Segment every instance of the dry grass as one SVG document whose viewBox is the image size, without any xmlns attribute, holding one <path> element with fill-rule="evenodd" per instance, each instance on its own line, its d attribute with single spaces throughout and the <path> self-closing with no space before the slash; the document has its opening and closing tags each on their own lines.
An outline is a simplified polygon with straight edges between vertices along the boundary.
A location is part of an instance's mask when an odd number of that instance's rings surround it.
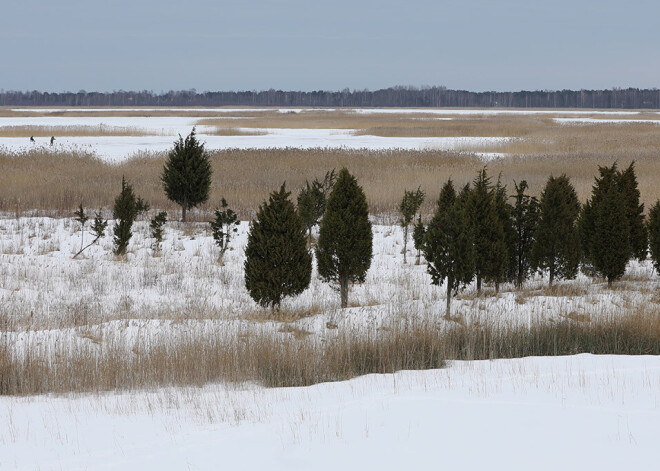
<svg viewBox="0 0 660 471">
<path fill-rule="evenodd" d="M 205 129 L 203 134 L 207 134 L 217 136 L 258 136 L 267 135 L 268 133 L 264 131 L 237 128 L 233 128 L 217 127 L 217 126 L 211 129 Z"/>
<path fill-rule="evenodd" d="M 92 136 L 137 136 L 158 135 L 154 130 L 146 130 L 135 127 L 126 127 L 110 126 L 101 124 L 97 126 L 30 126 L 26 125 L 22 126 L 4 126 L 0 127 L 0 137 L 12 137 L 19 138 L 23 137 L 28 138 L 31 136 L 38 137 L 49 137 L 53 136 L 58 137 L 64 136 L 69 137 Z"/>
<path fill-rule="evenodd" d="M 225 381 L 230 382 L 257 381 L 271 387 L 308 385 L 320 382 L 341 380 L 369 373 L 384 373 L 407 369 L 441 368 L 444 362 L 435 347 L 440 346 L 438 332 L 407 328 L 365 337 L 355 334 L 343 334 L 328 342 L 315 342 L 307 335 L 284 329 L 284 333 L 265 333 L 224 339 L 217 335 L 202 335 L 175 340 L 168 338 L 141 344 L 130 352 L 110 343 L 101 347 L 95 341 L 75 349 L 59 344 L 49 349 L 39 345 L 28 345 L 26 354 L 20 356 L 11 354 L 7 348 L 0 350 L 0 394 L 36 394 L 49 392 L 96 391 L 120 389 L 136 389 L 166 386 L 202 385 L 209 382 Z"/>
<path fill-rule="evenodd" d="M 199 209 L 206 211 L 213 209 L 223 195 L 243 219 L 249 219 L 270 193 L 285 181 L 295 195 L 306 180 L 321 176 L 329 169 L 345 166 L 358 177 L 365 190 L 372 215 L 395 215 L 403 190 L 420 186 L 428 195 L 423 211 L 431 214 L 436 197 L 443 183 L 451 177 L 458 186 L 469 182 L 485 163 L 475 156 L 456 152 L 389 150 L 385 151 L 332 149 L 281 149 L 253 150 L 226 150 L 212 153 L 213 179 L 210 201 Z M 165 155 L 139 157 L 117 165 L 106 163 L 87 154 L 70 152 L 56 153 L 41 148 L 20 153 L 0 152 L 0 210 L 17 214 L 31 210 L 67 215 L 81 202 L 88 208 L 110 207 L 119 190 L 122 175 L 126 175 L 140 195 L 155 208 L 174 211 L 178 208 L 166 199 L 159 180 Z M 581 200 L 588 198 L 599 165 L 608 165 L 617 160 L 624 166 L 635 159 L 641 197 L 647 208 L 660 198 L 660 167 L 657 163 L 657 150 L 660 146 L 660 139 L 656 148 L 617 148 L 610 151 L 551 154 L 531 158 L 512 156 L 488 162 L 490 175 L 502 174 L 503 182 L 512 188 L 514 181 L 527 180 L 532 193 L 539 195 L 549 175 L 566 173 L 571 179 Z M 208 218 L 209 214 L 201 214 L 199 218 Z"/>
<path fill-rule="evenodd" d="M 404 369 L 425 369 L 442 367 L 446 359 L 469 360 L 561 355 L 583 353 L 641 355 L 660 355 L 660 311 L 641 308 L 627 316 L 613 316 L 595 321 L 583 316 L 568 316 L 555 323 L 535 323 L 527 327 L 452 324 L 448 329 L 441 330 L 433 322 L 403 323 L 367 334 L 340 332 L 336 338 L 320 342 L 305 331 L 285 328 L 281 333 L 262 333 L 226 338 L 217 335 L 199 334 L 178 339 L 166 338 L 140 342 L 129 352 L 111 343 L 102 346 L 103 338 L 93 337 L 88 344 L 76 348 L 60 343 L 52 346 L 26 345 L 24 354 L 16 354 L 6 344 L 0 348 L 0 394 L 16 395 L 123 389 L 139 389 L 166 386 L 202 385 L 209 382 L 233 382 L 256 381 L 271 387 L 310 385 L 321 382 L 343 380 L 370 373 L 389 373 Z"/>
</svg>

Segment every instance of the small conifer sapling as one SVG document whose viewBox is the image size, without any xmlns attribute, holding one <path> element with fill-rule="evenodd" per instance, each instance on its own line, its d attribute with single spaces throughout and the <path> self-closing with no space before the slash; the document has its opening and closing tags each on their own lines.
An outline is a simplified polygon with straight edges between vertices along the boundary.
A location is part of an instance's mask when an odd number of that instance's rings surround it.
<svg viewBox="0 0 660 471">
<path fill-rule="evenodd" d="M 400 203 L 399 208 L 401 215 L 400 224 L 403 228 L 404 236 L 403 246 L 404 264 L 407 264 L 407 247 L 409 227 L 426 196 L 419 186 L 416 191 L 411 191 L 405 190 L 404 195 Z"/>
<path fill-rule="evenodd" d="M 218 261 L 222 263 L 223 257 L 228 248 L 232 235 L 232 234 L 237 232 L 239 223 L 237 214 L 232 209 L 228 208 L 228 204 L 224 197 L 221 201 L 221 209 L 215 209 L 215 219 L 210 222 L 213 237 L 220 250 Z"/>
<path fill-rule="evenodd" d="M 167 221 L 167 213 L 164 211 L 162 211 L 152 218 L 150 222 L 150 226 L 151 236 L 154 240 L 152 247 L 154 253 L 160 253 L 164 232 L 164 226 Z"/>
</svg>

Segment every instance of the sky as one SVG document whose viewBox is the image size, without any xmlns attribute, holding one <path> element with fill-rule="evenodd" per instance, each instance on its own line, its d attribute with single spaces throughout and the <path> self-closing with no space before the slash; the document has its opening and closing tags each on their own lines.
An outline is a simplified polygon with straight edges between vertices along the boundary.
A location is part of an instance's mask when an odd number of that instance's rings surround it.
<svg viewBox="0 0 660 471">
<path fill-rule="evenodd" d="M 657 49 L 660 44 L 660 3 L 656 0 L 471 0 L 453 1 L 431 0 L 178 0 L 86 0 L 3 0 L 0 34 L 0 90 L 80 91 L 149 90 L 156 92 L 172 90 L 222 91 L 279 89 L 304 90 L 378 89 L 396 85 L 436 86 L 477 91 L 631 87 L 649 88 L 660 87 L 660 62 Z"/>
</svg>

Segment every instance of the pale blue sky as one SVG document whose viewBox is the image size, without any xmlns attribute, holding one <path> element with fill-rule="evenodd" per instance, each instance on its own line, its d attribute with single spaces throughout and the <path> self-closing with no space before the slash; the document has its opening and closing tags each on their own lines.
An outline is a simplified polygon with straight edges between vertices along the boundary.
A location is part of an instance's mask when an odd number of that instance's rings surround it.
<svg viewBox="0 0 660 471">
<path fill-rule="evenodd" d="M 660 3 L 656 0 L 550 0 L 543 2 L 524 0 L 405 1 L 243 0 L 216 1 L 120 0 L 99 2 L 90 0 L 29 1 L 3 0 L 0 34 L 0 89 L 8 90 L 79 91 L 143 90 L 166 91 L 171 89 L 224 90 L 280 89 L 301 90 L 377 89 L 394 85 L 444 85 L 450 88 L 474 90 L 497 90 L 634 87 L 660 87 Z"/>
</svg>

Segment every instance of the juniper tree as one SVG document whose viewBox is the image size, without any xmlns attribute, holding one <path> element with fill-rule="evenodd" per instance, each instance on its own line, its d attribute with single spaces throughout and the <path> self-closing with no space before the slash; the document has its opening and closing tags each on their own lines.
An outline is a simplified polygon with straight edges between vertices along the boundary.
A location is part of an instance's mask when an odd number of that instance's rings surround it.
<svg viewBox="0 0 660 471">
<path fill-rule="evenodd" d="M 473 230 L 475 249 L 475 273 L 477 284 L 477 292 L 481 294 L 482 281 L 492 281 L 497 282 L 502 279 L 506 271 L 508 256 L 504 228 L 497 211 L 494 189 L 484 167 L 473 181 L 473 185 L 468 194 L 466 209 Z"/>
<path fill-rule="evenodd" d="M 423 251 L 428 263 L 428 271 L 432 279 L 432 284 L 438 285 L 446 279 L 446 317 L 450 319 L 451 309 L 451 299 L 458 291 L 460 287 L 469 283 L 474 276 L 475 260 L 475 250 L 470 221 L 466 211 L 465 203 L 456 196 L 451 180 L 444 185 L 436 212 L 426 230 L 424 237 Z"/>
<path fill-rule="evenodd" d="M 155 215 L 150 222 L 151 237 L 155 240 L 152 247 L 154 252 L 160 252 L 164 231 L 163 227 L 167 221 L 167 214 L 164 210 Z"/>
<path fill-rule="evenodd" d="M 218 209 L 215 210 L 215 219 L 210 222 L 213 237 L 217 246 L 220 248 L 219 261 L 222 262 L 223 257 L 228 248 L 228 245 L 231 239 L 231 235 L 237 232 L 238 224 L 238 216 L 232 209 L 228 208 L 228 204 L 224 197 L 221 200 L 221 206 L 222 210 Z"/>
<path fill-rule="evenodd" d="M 81 249 L 79 253 L 83 250 L 84 244 L 84 227 L 89 218 L 85 213 L 84 209 L 81 202 L 78 209 L 73 213 L 75 219 L 81 226 Z"/>
<path fill-rule="evenodd" d="M 499 286 L 501 282 L 516 280 L 516 275 L 515 254 L 516 234 L 512 215 L 513 209 L 509 203 L 506 191 L 506 186 L 501 183 L 501 174 L 494 189 L 495 206 L 496 211 L 504 233 L 504 244 L 507 256 L 504 260 L 504 269 L 499 278 L 495 279 L 496 292 L 499 292 Z"/>
<path fill-rule="evenodd" d="M 308 231 L 308 243 L 311 247 L 312 228 L 317 225 L 322 217 L 326 207 L 327 197 L 333 186 L 336 178 L 334 169 L 325 174 L 323 181 L 319 181 L 316 177 L 312 183 L 306 182 L 306 186 L 300 192 L 297 198 L 297 209 Z"/>
<path fill-rule="evenodd" d="M 368 218 L 368 206 L 364 192 L 355 178 L 346 168 L 342 168 L 338 175 L 337 180 L 329 196 L 325 213 L 321 221 L 318 243 L 316 249 L 319 274 L 324 281 L 338 283 L 341 299 L 341 308 L 348 307 L 348 290 L 349 282 L 364 282 L 372 257 L 372 237 L 371 224 Z"/>
<path fill-rule="evenodd" d="M 629 220 L 626 213 L 626 200 L 622 192 L 621 175 L 615 162 L 611 167 L 599 167 L 600 176 L 595 179 L 595 183 L 592 189 L 592 198 L 586 202 L 581 211 L 578 224 L 584 260 L 585 270 L 597 273 L 607 279 L 609 285 L 624 274 L 626 265 L 632 254 L 630 242 L 630 233 Z"/>
<path fill-rule="evenodd" d="M 95 212 L 95 217 L 93 222 L 91 228 L 94 238 L 90 243 L 83 247 L 75 254 L 73 258 L 75 258 L 79 255 L 85 250 L 96 243 L 100 238 L 104 236 L 106 228 L 107 228 L 108 222 L 102 218 L 100 210 L 99 212 Z"/>
<path fill-rule="evenodd" d="M 121 192 L 115 199 L 113 210 L 113 218 L 118 220 L 114 228 L 114 253 L 117 255 L 124 255 L 132 235 L 132 226 L 138 214 L 148 210 L 148 205 L 140 198 L 136 196 L 131 185 L 127 183 L 124 177 L 122 177 L 122 188 Z"/>
<path fill-rule="evenodd" d="M 161 180 L 165 192 L 168 199 L 181 206 L 182 210 L 182 221 L 186 221 L 187 211 L 207 201 L 209 196 L 212 171 L 209 156 L 202 143 L 197 140 L 194 127 L 190 134 L 184 139 L 179 134 L 179 139 L 174 142 L 174 148 L 170 151 L 161 176 Z"/>
<path fill-rule="evenodd" d="M 426 230 L 422 222 L 421 215 L 418 215 L 418 220 L 414 227 L 413 234 L 413 238 L 414 246 L 416 250 L 416 259 L 415 264 L 419 266 L 421 254 L 424 246 L 424 236 Z"/>
<path fill-rule="evenodd" d="M 407 247 L 409 226 L 424 200 L 425 195 L 419 186 L 416 191 L 412 191 L 404 190 L 404 195 L 400 203 L 399 208 L 401 215 L 400 224 L 404 231 L 403 252 L 405 265 L 407 262 Z"/>
<path fill-rule="evenodd" d="M 525 193 L 528 187 L 527 181 L 523 180 L 518 184 L 514 184 L 516 192 L 514 196 L 515 200 L 512 213 L 514 232 L 513 258 L 515 271 L 516 288 L 521 289 L 531 270 L 531 254 L 534 241 L 534 236 L 538 219 L 538 199 Z"/>
<path fill-rule="evenodd" d="M 566 174 L 559 177 L 550 176 L 541 195 L 539 206 L 539 221 L 535 232 L 531 258 L 533 267 L 540 270 L 547 269 L 549 273 L 549 284 L 551 287 L 555 278 L 573 279 L 577 274 L 580 258 L 580 247 L 579 236 L 576 225 L 576 221 L 580 211 L 580 205 L 574 188 Z"/>
<path fill-rule="evenodd" d="M 312 229 L 319 221 L 323 213 L 325 205 L 325 199 L 321 185 L 318 180 L 314 180 L 311 185 L 307 181 L 305 187 L 300 192 L 297 198 L 297 211 L 307 229 L 308 235 L 308 245 L 311 247 Z"/>
<path fill-rule="evenodd" d="M 306 234 L 305 227 L 293 204 L 289 199 L 290 194 L 283 184 L 278 192 L 271 193 L 269 200 L 260 206 L 255 220 L 250 227 L 247 246 L 245 251 L 246 259 L 244 264 L 246 288 L 253 300 L 264 307 L 270 306 L 273 311 L 279 311 L 281 302 L 284 297 L 298 295 L 308 287 L 311 279 L 312 263 L 312 256 L 306 248 Z"/>
<path fill-rule="evenodd" d="M 649 212 L 648 227 L 650 254 L 656 271 L 660 274 L 660 200 L 658 200 Z"/>
<path fill-rule="evenodd" d="M 594 267 L 608 282 L 608 286 L 612 285 L 613 281 L 620 278 L 625 273 L 625 269 L 630 256 L 629 232 L 625 209 L 625 204 L 617 187 L 612 185 L 599 203 L 592 207 L 595 217 L 594 226 L 595 236 L 591 246 Z"/>
<path fill-rule="evenodd" d="M 629 233 L 629 244 L 631 251 L 631 256 L 641 261 L 646 259 L 648 248 L 648 235 L 644 220 L 644 203 L 640 204 L 640 196 L 633 160 L 627 168 L 618 174 L 618 179 L 619 189 L 623 197 L 626 216 Z"/>
</svg>

